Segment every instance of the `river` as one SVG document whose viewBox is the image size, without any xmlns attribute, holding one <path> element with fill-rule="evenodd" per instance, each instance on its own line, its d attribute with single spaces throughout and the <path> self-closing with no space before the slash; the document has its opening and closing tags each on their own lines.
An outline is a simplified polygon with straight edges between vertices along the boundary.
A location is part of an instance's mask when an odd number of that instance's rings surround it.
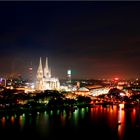
<svg viewBox="0 0 140 140">
<path fill-rule="evenodd" d="M 99 105 L 92 108 L 87 107 L 83 108 L 79 108 L 72 112 L 68 112 L 64 110 L 62 111 L 58 110 L 54 111 L 49 111 L 29 113 L 17 114 L 5 115 L 0 117 L 0 134 L 2 138 L 9 139 L 7 138 L 16 139 L 38 139 L 42 140 L 49 139 L 54 139 L 58 140 L 59 139 L 63 140 L 70 139 L 83 139 L 87 140 L 89 139 L 98 140 L 102 139 L 113 140 L 134 140 L 139 139 L 140 135 L 140 112 L 139 107 L 128 109 L 123 109 L 116 106 L 104 107 Z M 122 123 L 118 124 L 119 120 Z"/>
</svg>

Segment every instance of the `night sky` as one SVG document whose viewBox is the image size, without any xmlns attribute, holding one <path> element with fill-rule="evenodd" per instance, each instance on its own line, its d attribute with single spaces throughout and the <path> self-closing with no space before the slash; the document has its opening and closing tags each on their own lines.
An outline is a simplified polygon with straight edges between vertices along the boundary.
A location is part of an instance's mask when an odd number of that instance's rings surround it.
<svg viewBox="0 0 140 140">
<path fill-rule="evenodd" d="M 29 2 L 25 1 L 23 2 L 0 2 L 0 76 L 10 75 L 15 74 L 15 75 L 20 73 L 23 77 L 28 77 L 28 68 L 32 62 L 34 76 L 36 72 L 39 62 L 39 58 L 42 57 L 43 65 L 47 56 L 49 60 L 49 65 L 52 71 L 52 75 L 60 78 L 66 78 L 67 69 L 72 69 L 72 78 L 84 78 L 88 79 L 109 78 L 117 77 L 125 79 L 140 77 L 140 2 L 120 2 L 100 2 L 102 1 L 97 2 L 93 1 L 86 2 L 70 2 L 64 1 L 60 2 L 50 2 L 46 1 L 42 2 Z"/>
</svg>

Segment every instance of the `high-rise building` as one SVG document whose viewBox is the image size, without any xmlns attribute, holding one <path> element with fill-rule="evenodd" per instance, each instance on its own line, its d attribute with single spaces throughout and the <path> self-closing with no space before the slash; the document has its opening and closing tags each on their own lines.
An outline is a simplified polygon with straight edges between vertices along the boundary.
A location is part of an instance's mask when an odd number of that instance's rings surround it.
<svg viewBox="0 0 140 140">
<path fill-rule="evenodd" d="M 67 83 L 71 84 L 71 70 L 69 68 L 67 71 L 67 79 L 68 77 L 67 82 Z"/>
<path fill-rule="evenodd" d="M 60 84 L 59 79 L 51 76 L 51 71 L 49 67 L 48 66 L 48 58 L 46 58 L 46 61 L 44 69 L 43 70 L 42 61 L 40 57 L 39 66 L 37 71 L 36 80 L 36 90 L 42 90 L 40 91 L 45 90 L 59 90 L 60 86 Z"/>
</svg>

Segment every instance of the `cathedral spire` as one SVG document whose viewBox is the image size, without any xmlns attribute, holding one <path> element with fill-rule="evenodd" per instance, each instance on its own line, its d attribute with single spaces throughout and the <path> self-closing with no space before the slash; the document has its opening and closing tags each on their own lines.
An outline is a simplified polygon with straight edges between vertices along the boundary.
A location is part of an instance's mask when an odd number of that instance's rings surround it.
<svg viewBox="0 0 140 140">
<path fill-rule="evenodd" d="M 40 56 L 39 68 L 40 69 L 42 70 L 42 60 Z"/>
<path fill-rule="evenodd" d="M 44 70 L 44 75 L 47 79 L 49 77 L 49 73 L 48 62 L 48 58 L 46 56 L 46 60 Z"/>
<path fill-rule="evenodd" d="M 46 61 L 45 65 L 46 71 L 49 71 L 48 64 L 48 58 L 46 56 Z"/>
<path fill-rule="evenodd" d="M 40 56 L 39 66 L 38 67 L 36 78 L 37 78 L 36 81 L 36 89 L 39 90 L 43 90 L 43 74 L 42 61 Z"/>
<path fill-rule="evenodd" d="M 40 78 L 38 79 L 43 78 L 43 74 L 42 61 L 41 57 L 40 56 L 39 66 L 37 72 L 37 78 Z"/>
</svg>

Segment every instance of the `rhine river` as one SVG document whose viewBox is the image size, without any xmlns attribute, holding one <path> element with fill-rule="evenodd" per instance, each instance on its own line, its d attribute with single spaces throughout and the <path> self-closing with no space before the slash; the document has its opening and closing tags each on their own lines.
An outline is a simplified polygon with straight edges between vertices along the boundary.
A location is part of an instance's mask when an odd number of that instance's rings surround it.
<svg viewBox="0 0 140 140">
<path fill-rule="evenodd" d="M 113 140 L 135 140 L 140 138 L 140 112 L 139 107 L 124 109 L 122 109 L 114 105 L 109 107 L 103 107 L 101 105 L 91 108 L 86 107 L 84 108 L 79 108 L 72 112 L 68 112 L 64 110 L 62 111 L 59 110 L 46 112 L 48 111 L 32 113 L 15 114 L 7 115 L 0 115 L 0 136 L 4 139 L 10 138 L 15 140 L 20 139 L 37 139 L 41 140 L 50 139 L 54 139 L 58 140 L 59 139 L 63 140 L 70 139 L 83 139 L 87 140 L 89 139 L 98 140 L 102 139 Z M 122 124 L 117 124 L 119 120 Z"/>
</svg>

